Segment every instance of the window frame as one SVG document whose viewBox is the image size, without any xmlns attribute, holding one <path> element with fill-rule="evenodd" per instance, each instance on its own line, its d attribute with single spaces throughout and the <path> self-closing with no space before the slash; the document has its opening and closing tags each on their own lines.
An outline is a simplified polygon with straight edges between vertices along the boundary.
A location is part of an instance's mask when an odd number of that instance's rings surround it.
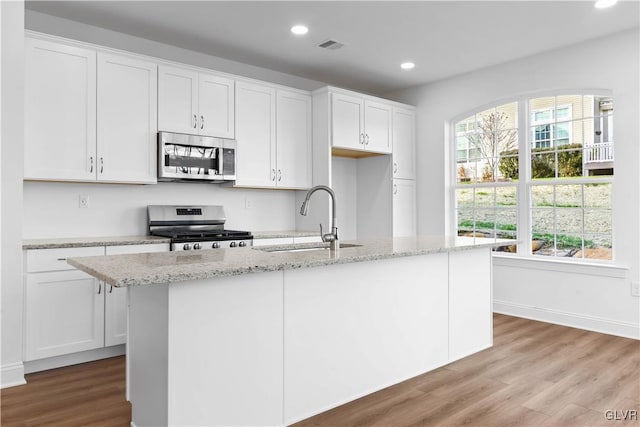
<svg viewBox="0 0 640 427">
<path fill-rule="evenodd" d="M 570 183 L 562 177 L 532 180 L 531 175 L 531 164 L 532 144 L 530 130 L 533 126 L 529 101 L 533 99 L 544 97 L 573 95 L 603 97 L 614 97 L 610 91 L 596 90 L 580 90 L 570 89 L 540 92 L 505 98 L 478 107 L 456 116 L 447 123 L 449 135 L 445 138 L 450 161 L 447 162 L 449 188 L 446 218 L 447 231 L 453 236 L 457 236 L 457 208 L 456 191 L 461 188 L 496 187 L 504 185 L 504 183 L 496 182 L 465 184 L 457 182 L 457 170 L 460 165 L 457 158 L 456 123 L 485 110 L 510 103 L 517 102 L 518 153 L 520 169 L 520 177 L 515 185 L 517 193 L 517 249 L 516 253 L 492 252 L 493 256 L 559 264 L 590 265 L 601 265 L 610 266 L 615 265 L 617 243 L 614 219 L 616 215 L 613 197 L 611 203 L 612 226 L 611 231 L 612 252 L 610 260 L 536 255 L 532 252 L 532 202 L 531 189 L 537 185 L 557 185 L 603 183 L 611 184 L 612 195 L 614 191 L 615 176 L 595 176 L 572 179 Z M 590 117 L 583 113 L 582 119 Z M 574 121 L 570 118 L 567 122 Z"/>
</svg>

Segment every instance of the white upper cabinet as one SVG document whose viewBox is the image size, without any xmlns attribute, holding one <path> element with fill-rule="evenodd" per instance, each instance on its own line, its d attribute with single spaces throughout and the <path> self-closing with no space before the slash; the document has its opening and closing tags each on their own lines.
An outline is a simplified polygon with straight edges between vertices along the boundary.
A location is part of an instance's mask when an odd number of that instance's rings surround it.
<svg viewBox="0 0 640 427">
<path fill-rule="evenodd" d="M 365 100 L 364 114 L 365 122 L 365 148 L 369 151 L 373 151 L 383 153 L 392 153 L 392 122 L 391 105 Z"/>
<path fill-rule="evenodd" d="M 353 149 L 364 149 L 364 101 L 359 98 L 341 94 L 332 94 L 332 143 L 333 147 Z"/>
<path fill-rule="evenodd" d="M 414 180 L 393 179 L 393 237 L 412 237 L 416 235 L 416 185 Z"/>
<path fill-rule="evenodd" d="M 340 93 L 332 93 L 331 98 L 332 136 L 332 146 L 336 148 L 368 151 L 385 154 L 392 152 L 391 135 L 391 106 L 383 103 Z"/>
<path fill-rule="evenodd" d="M 233 80 L 213 75 L 200 73 L 199 78 L 198 105 L 199 107 L 199 131 L 200 135 L 215 136 L 225 138 L 234 138 L 235 134 L 235 85 Z"/>
<path fill-rule="evenodd" d="M 277 90 L 277 101 L 276 106 L 277 124 L 276 128 L 277 152 L 276 160 L 277 176 L 276 186 L 280 187 L 293 188 L 308 188 L 312 186 L 312 158 L 311 154 L 312 108 L 311 96 L 303 94 L 281 90 Z"/>
<path fill-rule="evenodd" d="M 234 114 L 235 110 L 234 80 L 210 74 L 200 73 L 196 71 L 163 65 L 159 67 L 159 80 L 158 119 L 160 131 L 166 131 L 216 137 L 233 138 L 235 126 Z"/>
<path fill-rule="evenodd" d="M 393 107 L 393 178 L 416 179 L 415 158 L 416 145 L 415 138 L 415 112 L 412 110 Z"/>
<path fill-rule="evenodd" d="M 25 43 L 25 150 L 24 175 L 25 179 L 45 180 L 96 180 L 96 52 L 91 50 L 36 39 L 26 38 Z"/>
<path fill-rule="evenodd" d="M 311 97 L 305 94 L 277 89 L 270 86 L 244 82 L 236 82 L 236 121 L 237 163 L 236 186 L 243 187 L 287 188 L 309 188 L 311 184 L 311 128 L 312 124 L 311 109 Z"/>
<path fill-rule="evenodd" d="M 267 86 L 244 82 L 236 82 L 236 124 L 237 158 L 236 185 L 254 187 L 275 187 L 277 178 L 276 163 L 276 89 Z"/>
<path fill-rule="evenodd" d="M 160 66 L 159 70 L 158 85 L 159 89 L 158 98 L 158 124 L 159 130 L 181 133 L 198 134 L 198 105 L 197 101 L 198 91 L 198 73 L 194 71 L 172 67 L 164 66 Z"/>
<path fill-rule="evenodd" d="M 99 181 L 155 183 L 157 175 L 157 162 L 156 158 L 157 142 L 157 64 L 121 56 L 99 53 L 98 57 L 97 124 L 97 177 Z"/>
</svg>

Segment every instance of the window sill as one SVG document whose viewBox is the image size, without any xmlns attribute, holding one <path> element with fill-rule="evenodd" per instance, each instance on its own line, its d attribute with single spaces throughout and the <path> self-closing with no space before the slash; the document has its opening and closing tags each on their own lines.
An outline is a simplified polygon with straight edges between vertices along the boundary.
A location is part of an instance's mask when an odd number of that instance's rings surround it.
<svg viewBox="0 0 640 427">
<path fill-rule="evenodd" d="M 594 276 L 599 276 L 615 278 L 626 278 L 628 267 L 618 265 L 592 262 L 586 262 L 552 259 L 541 259 L 537 257 L 527 257 L 515 255 L 509 255 L 493 253 L 493 265 L 495 266 L 554 271 L 565 273 L 580 274 Z"/>
</svg>

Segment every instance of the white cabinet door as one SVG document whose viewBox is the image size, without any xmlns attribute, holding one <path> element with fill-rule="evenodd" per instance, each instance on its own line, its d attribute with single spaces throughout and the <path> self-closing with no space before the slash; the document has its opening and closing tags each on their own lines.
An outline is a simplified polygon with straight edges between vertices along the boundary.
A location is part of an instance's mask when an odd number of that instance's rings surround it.
<svg viewBox="0 0 640 427">
<path fill-rule="evenodd" d="M 98 127 L 97 140 L 98 154 L 97 169 L 99 181 L 107 181 L 141 183 L 156 183 L 157 169 L 157 66 L 153 63 L 116 55 L 98 53 L 98 88 L 97 101 Z"/>
<path fill-rule="evenodd" d="M 105 346 L 111 346 L 125 343 L 127 336 L 127 308 L 128 304 L 127 293 L 127 288 L 119 288 L 106 285 L 105 292 L 105 313 L 104 322 Z M 106 247 L 106 255 L 113 255 L 139 253 L 166 252 L 170 250 L 169 244 L 154 244 L 150 245 L 136 245 L 110 246 Z"/>
<path fill-rule="evenodd" d="M 158 74 L 158 130 L 165 131 L 193 134 L 198 134 L 198 80 L 199 76 L 197 72 L 189 70 L 165 66 L 160 66 Z"/>
<path fill-rule="evenodd" d="M 415 181 L 411 180 L 405 180 L 393 179 L 393 237 L 407 237 L 416 235 L 416 190 Z"/>
<path fill-rule="evenodd" d="M 359 98 L 341 94 L 331 94 L 332 118 L 332 146 L 337 148 L 358 149 L 364 149 L 364 101 Z"/>
<path fill-rule="evenodd" d="M 311 108 L 311 96 L 302 94 L 278 90 L 276 110 L 277 120 L 277 186 L 288 188 L 311 188 L 312 176 L 312 162 L 311 131 L 312 127 Z"/>
<path fill-rule="evenodd" d="M 198 131 L 200 135 L 227 138 L 234 138 L 235 132 L 235 104 L 234 81 L 230 79 L 202 73 L 199 76 L 198 104 L 199 108 L 198 125 Z"/>
<path fill-rule="evenodd" d="M 276 91 L 272 87 L 243 82 L 236 82 L 236 129 L 237 151 L 237 172 L 236 186 L 276 187 Z"/>
<path fill-rule="evenodd" d="M 393 108 L 393 177 L 404 179 L 416 179 L 415 166 L 415 157 L 416 153 L 415 138 L 415 112 L 407 109 Z"/>
<path fill-rule="evenodd" d="M 366 100 L 364 104 L 365 130 L 365 148 L 369 151 L 373 151 L 383 153 L 391 153 L 392 149 L 391 106 L 386 104 Z"/>
<path fill-rule="evenodd" d="M 99 348 L 104 345 L 104 285 L 96 279 L 82 272 L 76 271 L 62 271 L 58 272 L 28 274 L 26 279 L 25 336 L 25 361 Z"/>
<path fill-rule="evenodd" d="M 94 180 L 96 171 L 96 55 L 95 51 L 35 39 L 27 38 L 25 42 L 25 132 L 24 179 L 53 180 Z"/>
</svg>

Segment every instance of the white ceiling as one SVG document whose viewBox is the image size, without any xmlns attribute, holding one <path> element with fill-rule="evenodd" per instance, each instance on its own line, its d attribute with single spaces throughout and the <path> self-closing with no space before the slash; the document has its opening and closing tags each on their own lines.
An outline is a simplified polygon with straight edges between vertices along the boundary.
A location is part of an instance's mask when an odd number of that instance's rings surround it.
<svg viewBox="0 0 640 427">
<path fill-rule="evenodd" d="M 600 10 L 593 8 L 593 1 L 406 1 L 314 1 L 125 1 L 28 1 L 26 8 L 196 51 L 358 90 L 382 93 L 429 82 L 640 26 L 640 1 L 621 1 L 610 9 Z M 345 44 L 340 50 L 323 50 L 316 45 L 330 38 Z M 292 24 L 304 23 L 310 30 L 306 36 L 293 36 L 289 30 Z M 409 71 L 400 70 L 399 64 L 407 60 L 415 61 L 416 68 Z"/>
</svg>

